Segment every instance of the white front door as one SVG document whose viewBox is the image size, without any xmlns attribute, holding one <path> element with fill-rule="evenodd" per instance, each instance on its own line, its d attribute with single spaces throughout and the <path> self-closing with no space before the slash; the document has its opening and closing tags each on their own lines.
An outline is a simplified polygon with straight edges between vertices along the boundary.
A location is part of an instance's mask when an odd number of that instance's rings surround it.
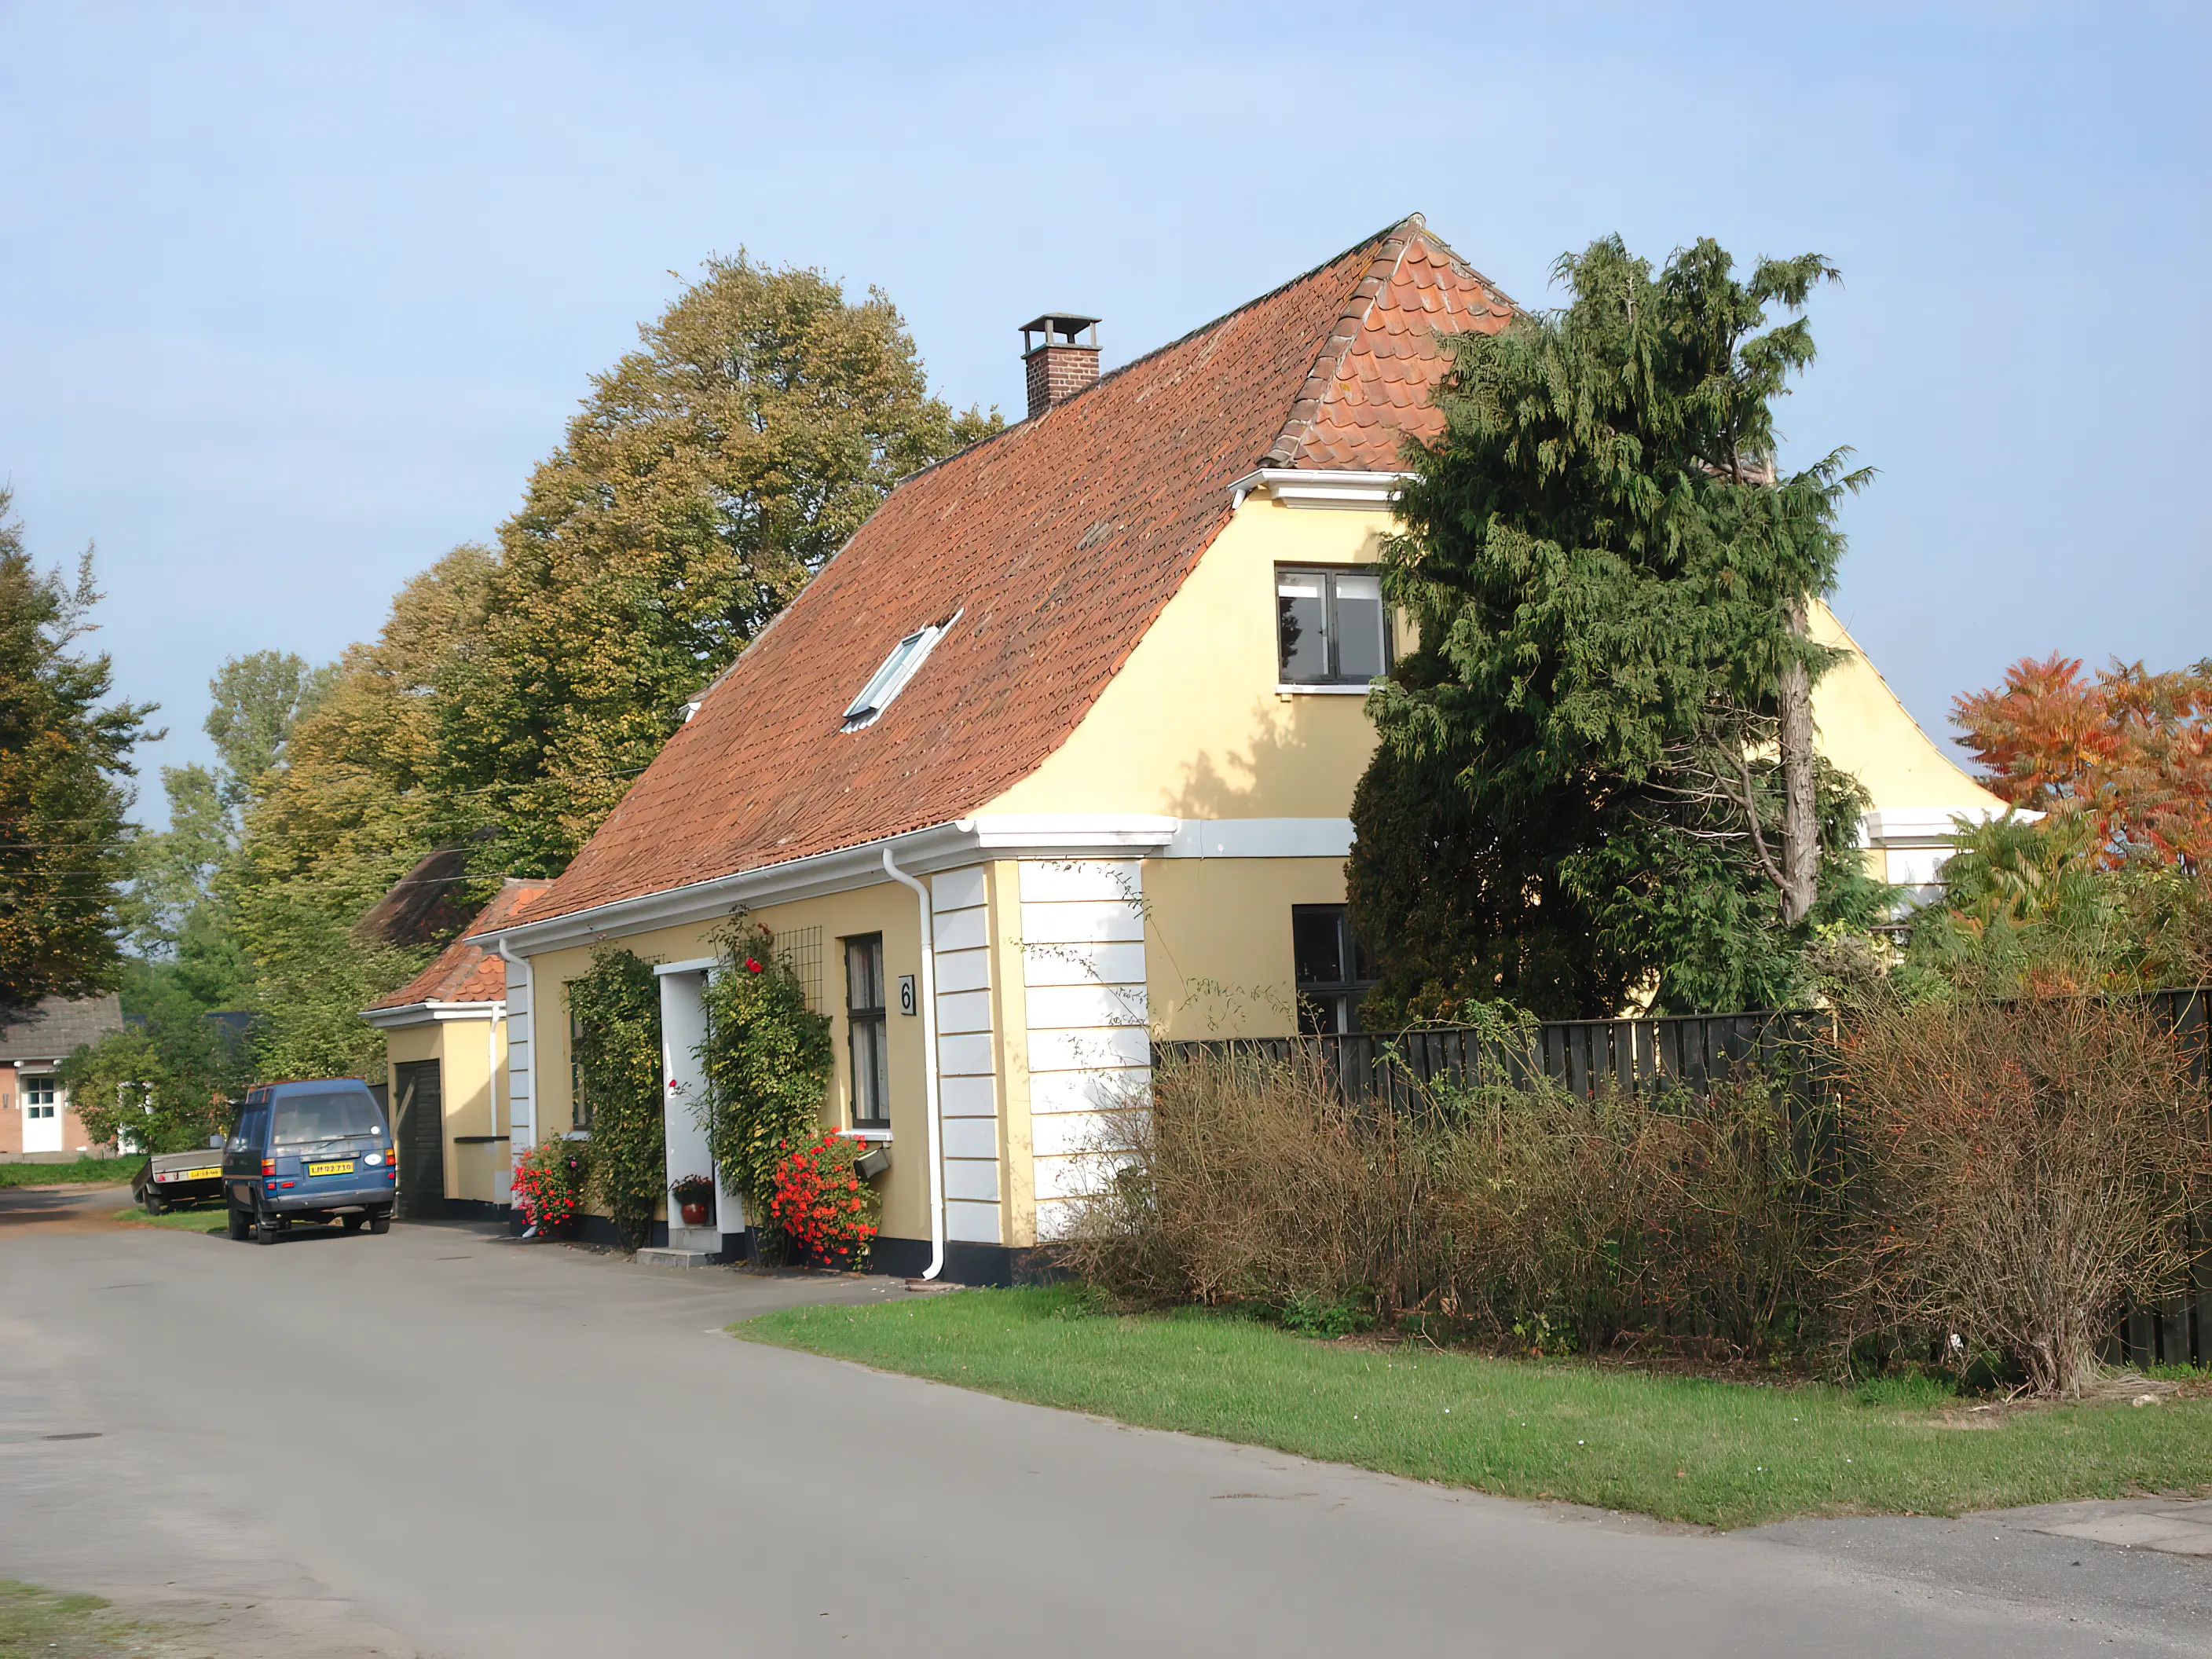
<svg viewBox="0 0 2212 1659">
<path fill-rule="evenodd" d="M 61 1103 L 65 1097 L 52 1074 L 23 1076 L 21 1080 L 22 1110 L 24 1115 L 22 1149 L 25 1153 L 63 1151 Z"/>
</svg>

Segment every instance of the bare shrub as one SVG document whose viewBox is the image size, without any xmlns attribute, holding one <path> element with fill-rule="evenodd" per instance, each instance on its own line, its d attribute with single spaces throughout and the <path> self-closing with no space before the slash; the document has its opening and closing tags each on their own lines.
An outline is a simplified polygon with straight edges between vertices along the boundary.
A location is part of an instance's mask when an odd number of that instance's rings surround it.
<svg viewBox="0 0 2212 1659">
<path fill-rule="evenodd" d="M 1401 1115 L 1358 1114 L 1343 1099 L 1317 1054 L 1272 1061 L 1247 1051 L 1218 1051 L 1164 1062 L 1156 1072 L 1152 1110 L 1111 1114 L 1097 1162 L 1118 1166 L 1115 1177 L 1083 1204 L 1060 1249 L 1069 1267 L 1120 1297 L 1146 1303 L 1363 1303 L 1388 1316 L 1419 1301 L 1435 1287 L 1422 1262 L 1435 1254 L 1431 1139 Z"/>
<path fill-rule="evenodd" d="M 1553 1085 L 1490 1091 L 1455 1103 L 1442 1210 L 1456 1252 L 1455 1285 L 1464 1309 L 1498 1332 L 1568 1330 L 1587 1348 L 1647 1337 L 1717 1342 L 1739 1350 L 1763 1350 L 1798 1341 L 1805 1328 L 1824 1211 L 1814 1195 L 1814 1152 L 1795 1133 L 1776 1090 L 1765 1079 L 1747 1073 L 1700 1099 L 1685 1093 L 1602 1092 L 1585 1100 Z"/>
<path fill-rule="evenodd" d="M 2128 1291 L 2152 1297 L 2180 1281 L 2186 1267 L 2186 1215 L 2212 1167 L 2206 1099 L 2190 1085 L 2177 1045 L 2143 1004 L 2114 997 L 2006 1000 L 1965 994 L 1916 1005 L 1875 1004 L 1847 1021 L 1837 1042 L 1837 1065 L 1855 1170 L 1845 1194 L 1849 1231 L 1838 1267 L 1839 1301 L 1852 1332 L 1968 1354 L 1993 1351 L 2010 1360 L 2039 1394 L 2078 1395 Z"/>
<path fill-rule="evenodd" d="M 1599 1345 L 1650 1334 L 1764 1348 L 1797 1338 L 1805 1317 L 1813 1232 L 1826 1212 L 1808 1197 L 1813 1170 L 1771 1089 L 1750 1078 L 1705 1098 L 1611 1094 L 1584 1101 L 1538 1079 L 1526 1087 L 1440 1092 L 1408 1108 L 1346 1102 L 1316 1054 L 1270 1061 L 1245 1050 L 1175 1060 L 1158 1070 L 1152 1110 L 1116 1115 L 1101 1152 L 1120 1173 L 1082 1208 L 1061 1248 L 1071 1267 L 1122 1298 L 1144 1303 L 1259 1303 L 1281 1310 L 1355 1305 L 1384 1320 L 1421 1310 L 1536 1346 Z"/>
</svg>

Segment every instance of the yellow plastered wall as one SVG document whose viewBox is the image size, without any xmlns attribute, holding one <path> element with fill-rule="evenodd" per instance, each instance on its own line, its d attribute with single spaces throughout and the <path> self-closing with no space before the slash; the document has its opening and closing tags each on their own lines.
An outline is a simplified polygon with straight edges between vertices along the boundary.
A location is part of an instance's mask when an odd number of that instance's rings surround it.
<svg viewBox="0 0 2212 1659">
<path fill-rule="evenodd" d="M 1291 917 L 1293 905 L 1342 903 L 1346 891 L 1343 860 L 1326 858 L 1152 860 L 1143 867 L 1148 1012 L 1155 1037 L 1175 1041 L 1243 1036 L 1278 1036 L 1297 1030 Z"/>
<path fill-rule="evenodd" d="M 464 1145 L 459 1138 L 507 1134 L 505 1023 L 474 1018 L 423 1022 L 386 1030 L 387 1079 L 395 1111 L 398 1101 L 397 1066 L 402 1062 L 434 1060 L 439 1066 L 444 1150 L 444 1186 L 447 1198 L 497 1203 L 507 1200 L 502 1176 L 508 1158 L 505 1141 L 476 1141 Z"/>
<path fill-rule="evenodd" d="M 822 936 L 817 1009 L 830 1016 L 836 1075 L 824 1104 L 824 1125 L 847 1125 L 852 1096 L 842 945 L 845 937 L 882 933 L 890 1012 L 887 1020 L 892 1146 L 891 1167 L 884 1178 L 882 1231 L 889 1237 L 927 1238 L 930 1234 L 921 1019 L 898 1012 L 895 986 L 902 975 L 918 975 L 920 965 L 920 903 L 908 889 L 886 881 L 848 892 L 763 908 L 751 917 L 780 938 L 816 927 Z M 574 1127 L 567 983 L 589 972 L 592 946 L 576 946 L 531 956 L 539 1133 L 550 1137 Z M 623 945 L 649 962 L 693 961 L 715 955 L 714 936 L 726 924 L 714 922 L 608 935 L 605 942 Z"/>
<path fill-rule="evenodd" d="M 1035 771 L 983 810 L 1007 813 L 1151 813 L 1193 818 L 1343 817 L 1376 742 L 1358 695 L 1278 692 L 1275 571 L 1277 564 L 1349 565 L 1373 563 L 1393 522 L 1385 512 L 1290 507 L 1255 496 L 1237 512 L 1069 738 Z"/>
<path fill-rule="evenodd" d="M 1820 750 L 1832 763 L 1858 778 L 1877 809 L 1936 808 L 1962 811 L 1977 809 L 2002 813 L 2005 803 L 1981 786 L 1919 726 L 1872 663 L 1826 605 L 1814 605 L 1808 630 L 1816 641 L 1850 653 L 1820 679 L 1814 689 L 1814 710 Z"/>
</svg>

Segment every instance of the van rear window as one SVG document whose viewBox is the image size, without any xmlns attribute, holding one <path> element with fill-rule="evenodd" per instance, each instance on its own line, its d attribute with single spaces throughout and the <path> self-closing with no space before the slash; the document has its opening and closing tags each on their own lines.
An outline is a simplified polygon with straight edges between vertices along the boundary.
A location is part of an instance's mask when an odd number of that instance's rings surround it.
<svg viewBox="0 0 2212 1659">
<path fill-rule="evenodd" d="M 283 1097 L 275 1102 L 273 1145 L 299 1144 L 335 1138 L 374 1135 L 383 1127 L 373 1097 L 363 1091 L 348 1091 Z"/>
</svg>

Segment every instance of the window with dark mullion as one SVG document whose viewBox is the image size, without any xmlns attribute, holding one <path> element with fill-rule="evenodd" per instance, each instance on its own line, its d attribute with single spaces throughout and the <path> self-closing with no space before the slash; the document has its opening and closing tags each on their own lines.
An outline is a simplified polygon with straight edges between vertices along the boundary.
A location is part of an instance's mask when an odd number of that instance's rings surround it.
<svg viewBox="0 0 2212 1659">
<path fill-rule="evenodd" d="M 846 939 L 848 1039 L 851 1066 L 851 1117 L 854 1127 L 886 1127 L 890 1121 L 883 944 L 881 934 Z"/>
<path fill-rule="evenodd" d="M 1279 670 L 1283 684 L 1366 685 L 1388 672 L 1393 663 L 1387 612 L 1377 575 L 1371 571 L 1282 567 L 1277 569 Z"/>
<path fill-rule="evenodd" d="M 1310 1035 L 1359 1031 L 1358 1007 L 1361 999 L 1376 978 L 1370 957 L 1350 930 L 1345 905 L 1306 905 L 1292 907 L 1294 971 L 1300 1032 Z"/>
</svg>

